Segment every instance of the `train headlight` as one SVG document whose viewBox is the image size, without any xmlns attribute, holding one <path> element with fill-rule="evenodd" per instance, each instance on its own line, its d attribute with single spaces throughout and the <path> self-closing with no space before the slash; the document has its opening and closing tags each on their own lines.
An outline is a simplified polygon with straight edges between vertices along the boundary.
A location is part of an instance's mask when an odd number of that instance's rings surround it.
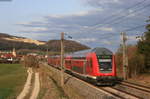
<svg viewBox="0 0 150 99">
<path fill-rule="evenodd" d="M 110 67 L 108 70 L 112 70 Z"/>
<path fill-rule="evenodd" d="M 104 70 L 102 67 L 100 70 Z"/>
</svg>

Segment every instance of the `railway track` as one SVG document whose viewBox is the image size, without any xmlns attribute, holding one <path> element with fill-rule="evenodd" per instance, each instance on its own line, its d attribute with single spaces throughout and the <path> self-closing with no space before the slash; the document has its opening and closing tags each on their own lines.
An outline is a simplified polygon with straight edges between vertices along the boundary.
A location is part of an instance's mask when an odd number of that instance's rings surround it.
<svg viewBox="0 0 150 99">
<path fill-rule="evenodd" d="M 121 99 L 141 99 L 141 98 L 132 94 L 126 92 L 122 90 L 120 90 L 110 87 L 98 87 L 101 89 L 107 92 L 112 94 Z"/>
<path fill-rule="evenodd" d="M 150 87 L 148 87 L 140 85 L 125 81 L 118 85 L 121 86 L 119 85 L 123 85 L 126 86 L 122 89 L 123 88 L 111 87 L 106 87 L 106 86 L 104 87 L 92 85 L 92 84 L 85 81 L 82 81 L 89 84 L 95 87 L 96 88 L 97 88 L 106 92 L 107 93 L 109 94 L 107 95 L 113 95 L 115 98 L 116 99 L 116 98 L 121 99 L 150 99 Z M 132 91 L 129 89 L 134 88 L 135 91 Z M 129 87 L 131 88 L 127 88 L 127 86 Z M 128 89 L 130 90 L 125 90 Z M 79 79 L 78 77 L 77 79 Z M 138 90 L 140 91 L 137 91 Z"/>
<path fill-rule="evenodd" d="M 81 81 L 82 82 L 83 82 L 89 86 L 93 87 L 94 88 L 96 89 L 94 90 L 98 90 L 103 93 L 106 94 L 112 98 L 109 99 L 143 99 L 140 97 L 135 95 L 122 90 L 117 89 L 112 87 L 108 87 L 104 86 L 106 87 L 98 86 L 97 86 L 85 81 L 75 77 L 75 79 L 77 79 Z"/>
<path fill-rule="evenodd" d="M 122 82 L 121 84 L 135 88 L 146 92 L 150 93 L 150 87 L 141 85 L 134 83 L 126 81 Z"/>
<path fill-rule="evenodd" d="M 144 87 L 141 85 L 138 86 L 138 85 L 130 83 L 131 82 L 126 82 L 126 81 L 119 84 L 113 87 L 104 87 L 92 85 L 93 84 L 84 81 L 76 77 L 73 78 L 77 80 L 78 80 L 82 83 L 85 83 L 83 84 L 89 86 L 94 89 L 96 90 L 94 91 L 98 91 L 104 94 L 109 97 L 113 97 L 110 99 L 149 99 L 150 95 L 149 97 L 150 94 L 149 91 L 150 89 L 146 87 Z M 65 74 L 68 75 L 70 74 Z"/>
<path fill-rule="evenodd" d="M 120 84 L 116 86 L 118 87 L 106 87 L 106 86 L 104 87 L 92 85 L 91 83 L 87 83 L 89 84 L 96 88 L 97 88 L 104 91 L 106 93 L 108 93 L 108 95 L 111 95 L 115 97 L 115 99 L 150 99 L 150 87 L 148 87 L 136 84 L 129 82 L 125 81 Z M 124 86 L 123 88 L 119 88 L 118 86 Z M 88 82 L 82 81 L 86 83 Z M 77 79 L 79 79 L 78 77 Z M 133 90 L 134 88 L 134 92 Z M 126 90 L 127 89 L 129 90 Z"/>
<path fill-rule="evenodd" d="M 117 90 L 123 91 L 129 94 L 131 94 L 138 97 L 142 99 L 150 99 L 150 87 L 145 86 L 133 83 L 126 81 L 124 81 L 114 87 L 113 88 Z"/>
</svg>

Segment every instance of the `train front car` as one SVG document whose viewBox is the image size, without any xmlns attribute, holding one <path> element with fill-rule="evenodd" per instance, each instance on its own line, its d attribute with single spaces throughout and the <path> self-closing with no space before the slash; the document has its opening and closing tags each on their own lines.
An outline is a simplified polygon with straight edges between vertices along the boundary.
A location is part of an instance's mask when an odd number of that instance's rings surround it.
<svg viewBox="0 0 150 99">
<path fill-rule="evenodd" d="M 116 82 L 116 69 L 115 58 L 112 52 L 109 50 L 105 48 L 95 48 L 90 52 L 94 53 L 92 54 L 93 62 L 93 76 L 95 76 L 95 80 L 97 85 L 114 85 Z"/>
</svg>

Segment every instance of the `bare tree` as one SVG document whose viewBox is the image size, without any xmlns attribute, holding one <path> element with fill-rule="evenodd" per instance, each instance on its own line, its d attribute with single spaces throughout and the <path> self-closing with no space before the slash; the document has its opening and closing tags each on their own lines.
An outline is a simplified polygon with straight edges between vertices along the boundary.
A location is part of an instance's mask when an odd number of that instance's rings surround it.
<svg viewBox="0 0 150 99">
<path fill-rule="evenodd" d="M 26 67 L 39 68 L 39 60 L 36 56 L 30 55 L 28 55 L 24 57 L 23 65 Z"/>
</svg>

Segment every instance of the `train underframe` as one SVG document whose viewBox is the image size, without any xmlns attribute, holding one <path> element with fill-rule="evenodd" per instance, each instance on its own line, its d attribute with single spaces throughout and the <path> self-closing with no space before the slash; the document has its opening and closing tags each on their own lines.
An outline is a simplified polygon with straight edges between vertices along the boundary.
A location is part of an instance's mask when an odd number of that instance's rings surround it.
<svg viewBox="0 0 150 99">
<path fill-rule="evenodd" d="M 96 79 L 90 79 L 92 78 L 88 79 L 90 78 L 88 76 L 87 79 L 90 80 L 92 80 L 90 81 L 96 85 L 103 85 L 101 86 L 105 85 L 103 86 L 107 85 L 105 86 L 110 85 L 115 85 L 118 81 L 117 77 L 111 76 L 100 76 L 96 77 Z"/>
<path fill-rule="evenodd" d="M 80 74 L 76 72 L 70 70 L 66 70 L 66 72 L 79 78 L 86 81 L 95 85 L 104 86 L 108 86 L 106 85 L 111 86 L 112 86 L 118 83 L 118 78 L 114 76 L 89 76 L 84 74 Z"/>
<path fill-rule="evenodd" d="M 95 85 L 102 86 L 112 86 L 118 83 L 119 79 L 115 76 L 90 76 L 83 74 L 78 73 L 74 71 L 67 69 L 64 71 L 69 74 L 73 75 L 83 80 L 93 84 Z M 56 69 L 61 69 L 58 67 L 53 65 L 53 67 L 58 68 Z"/>
</svg>

